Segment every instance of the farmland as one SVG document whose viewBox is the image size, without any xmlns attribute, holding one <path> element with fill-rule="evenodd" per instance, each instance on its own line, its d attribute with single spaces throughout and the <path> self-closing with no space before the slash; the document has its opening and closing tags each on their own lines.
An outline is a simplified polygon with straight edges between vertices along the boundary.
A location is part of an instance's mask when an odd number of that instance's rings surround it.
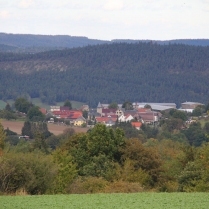
<svg viewBox="0 0 209 209">
<path fill-rule="evenodd" d="M 30 208 L 31 209 L 35 208 L 44 209 L 58 208 L 67 209 L 110 209 L 114 208 L 119 209 L 149 209 L 151 208 L 160 209 L 164 208 L 169 209 L 204 209 L 208 208 L 209 202 L 209 193 L 134 193 L 130 194 L 103 194 L 71 195 L 55 195 L 33 196 L 0 196 L 0 209 L 10 209 L 17 208 L 26 209 Z"/>
<path fill-rule="evenodd" d="M 23 128 L 24 122 L 22 121 L 12 121 L 2 120 L 1 123 L 3 125 L 5 129 L 8 128 L 12 131 L 16 132 L 17 134 L 21 134 L 22 126 Z M 65 125 L 49 124 L 48 123 L 48 127 L 49 131 L 55 135 L 57 135 L 62 134 L 65 129 L 69 127 Z M 86 132 L 87 130 L 87 128 L 75 127 L 74 128 L 75 132 Z"/>
</svg>

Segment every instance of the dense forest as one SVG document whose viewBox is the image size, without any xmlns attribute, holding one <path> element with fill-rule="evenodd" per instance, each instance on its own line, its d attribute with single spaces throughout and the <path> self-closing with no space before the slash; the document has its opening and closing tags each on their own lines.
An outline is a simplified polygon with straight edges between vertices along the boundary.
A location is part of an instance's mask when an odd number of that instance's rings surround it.
<svg viewBox="0 0 209 209">
<path fill-rule="evenodd" d="M 193 46 L 189 46 L 181 44 L 160 45 L 153 42 L 145 43 L 121 43 L 105 44 L 93 46 L 88 46 L 79 48 L 49 51 L 35 54 L 0 53 L 0 100 L 14 99 L 21 95 L 28 95 L 32 98 L 39 97 L 45 102 L 51 104 L 57 101 L 65 101 L 66 99 L 84 102 L 92 106 L 96 106 L 98 102 L 109 103 L 113 101 L 120 103 L 128 100 L 142 102 L 174 102 L 178 104 L 185 101 L 196 101 L 204 103 L 208 103 L 209 91 L 208 87 L 209 71 L 209 47 Z"/>
</svg>

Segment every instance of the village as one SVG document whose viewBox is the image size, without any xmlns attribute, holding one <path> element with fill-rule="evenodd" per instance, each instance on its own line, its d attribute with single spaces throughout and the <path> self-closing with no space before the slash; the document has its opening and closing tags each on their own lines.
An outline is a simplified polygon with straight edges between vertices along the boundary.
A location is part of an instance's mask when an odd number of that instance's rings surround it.
<svg viewBox="0 0 209 209">
<path fill-rule="evenodd" d="M 48 119 L 48 123 L 61 123 L 73 126 L 86 127 L 93 127 L 95 124 L 100 123 L 104 124 L 109 128 L 117 123 L 126 122 L 130 122 L 132 126 L 139 130 L 141 129 L 142 124 L 146 124 L 157 125 L 162 117 L 162 112 L 168 112 L 173 109 L 177 111 L 177 107 L 175 103 L 138 103 L 140 102 L 129 103 L 129 108 L 125 108 L 124 104 L 119 104 L 115 105 L 115 107 L 110 104 L 103 104 L 99 102 L 96 108 L 91 108 L 87 105 L 83 105 L 80 109 L 71 109 L 66 106 L 50 106 L 50 110 L 48 111 L 42 108 L 41 107 L 41 111 L 45 114 L 47 119 Z M 196 102 L 184 102 L 178 110 L 183 111 L 188 113 L 192 113 L 195 108 L 199 106 L 203 106 L 203 104 Z M 190 119 L 186 123 L 190 123 L 194 120 Z"/>
</svg>

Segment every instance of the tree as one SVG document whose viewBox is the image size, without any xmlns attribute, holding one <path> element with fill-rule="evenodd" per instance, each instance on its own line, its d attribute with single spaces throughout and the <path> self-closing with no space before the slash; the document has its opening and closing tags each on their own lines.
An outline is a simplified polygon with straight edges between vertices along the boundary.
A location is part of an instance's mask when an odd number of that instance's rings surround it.
<svg viewBox="0 0 209 209">
<path fill-rule="evenodd" d="M 10 112 L 12 111 L 12 109 L 9 103 L 7 103 L 5 107 L 5 111 L 6 110 Z"/>
<path fill-rule="evenodd" d="M 58 166 L 58 170 L 55 181 L 54 191 L 57 193 L 66 193 L 67 186 L 69 186 L 77 175 L 76 163 L 73 163 L 73 157 L 70 155 L 69 155 L 67 151 L 62 151 L 61 149 L 57 149 L 57 150 L 53 152 L 53 157 L 54 161 Z"/>
<path fill-rule="evenodd" d="M 8 120 L 15 119 L 17 118 L 15 114 L 11 111 L 9 111 L 5 109 L 4 110 L 0 110 L 0 118 L 4 118 Z"/>
<path fill-rule="evenodd" d="M 133 106 L 131 102 L 127 101 L 123 103 L 122 108 L 125 108 L 125 110 L 133 110 Z"/>
<path fill-rule="evenodd" d="M 39 194 L 43 194 L 47 191 L 51 191 L 52 186 L 53 188 L 53 183 L 57 173 L 57 169 L 55 164 L 52 160 L 52 156 L 46 156 L 41 153 L 37 154 L 38 153 L 6 153 L 0 160 L 0 192 L 9 193 L 14 193 L 21 189 L 25 189 L 26 193 L 32 195 Z"/>
<path fill-rule="evenodd" d="M 117 109 L 118 108 L 118 104 L 115 102 L 113 102 L 109 104 L 108 108 L 113 109 Z"/>
<path fill-rule="evenodd" d="M 183 132 L 187 138 L 190 144 L 191 145 L 196 146 L 200 146 L 203 142 L 207 142 L 208 140 L 207 136 L 205 134 L 203 128 L 202 130 L 201 125 L 198 121 L 198 123 L 192 123 L 188 129 L 183 131 Z"/>
<path fill-rule="evenodd" d="M 139 171 L 137 170 L 141 169 L 147 172 L 151 178 L 150 185 L 154 185 L 157 181 L 158 182 L 161 170 L 161 162 L 159 154 L 155 151 L 157 150 L 151 147 L 146 147 L 137 139 L 130 139 L 126 140 L 126 145 L 123 149 L 123 153 L 122 157 L 125 163 L 126 160 L 130 160 L 134 163 L 133 165 L 135 169 L 135 171 Z"/>
<path fill-rule="evenodd" d="M 70 111 L 72 109 L 72 105 L 70 101 L 68 100 L 66 100 L 63 106 L 68 107 L 69 107 Z"/>
<path fill-rule="evenodd" d="M 84 110 L 83 112 L 83 116 L 86 120 L 88 117 L 88 111 Z"/>
<path fill-rule="evenodd" d="M 170 118 L 172 119 L 165 120 L 163 127 L 164 131 L 166 130 L 172 133 L 177 130 L 181 130 L 181 129 L 183 125 L 183 120 L 179 118 Z"/>
<path fill-rule="evenodd" d="M 31 128 L 31 122 L 27 121 L 26 122 L 25 121 L 22 129 L 22 133 L 21 131 L 22 135 L 30 136 L 28 137 L 33 138 L 33 134 Z"/>
<path fill-rule="evenodd" d="M 63 149 L 67 149 L 74 159 L 74 162 L 77 164 L 78 174 L 82 176 L 92 176 L 99 177 L 110 178 L 111 174 L 114 169 L 115 163 L 120 163 L 121 159 L 121 149 L 124 145 L 124 134 L 122 130 L 118 128 L 114 130 L 112 128 L 108 128 L 102 124 L 97 124 L 92 130 L 85 134 L 79 134 L 72 136 L 64 146 L 63 144 Z"/>
<path fill-rule="evenodd" d="M 206 108 L 204 107 L 206 106 L 200 105 L 199 105 L 193 110 L 192 115 L 193 116 L 201 116 L 204 112 Z"/>
<path fill-rule="evenodd" d="M 147 103 L 144 107 L 144 108 L 151 109 L 151 106 L 148 104 Z"/>
<path fill-rule="evenodd" d="M 17 111 L 27 114 L 27 113 L 30 108 L 31 107 L 33 106 L 32 103 L 29 102 L 24 98 L 21 97 L 16 99 L 14 104 Z"/>
<path fill-rule="evenodd" d="M 31 121 L 38 122 L 38 121 L 42 121 L 44 120 L 44 116 L 42 112 L 40 111 L 39 107 L 35 106 L 34 106 L 30 108 L 27 114 L 28 119 Z"/>
<path fill-rule="evenodd" d="M 6 138 L 6 134 L 3 127 L 1 123 L 0 124 L 0 155 L 1 157 L 4 148 L 5 138 Z"/>
<path fill-rule="evenodd" d="M 37 133 L 38 134 L 42 134 L 44 138 L 45 139 L 52 135 L 48 130 L 48 128 L 47 123 L 43 122 L 38 122 L 38 123 L 27 121 L 23 123 L 25 124 L 24 125 L 22 129 L 22 135 L 26 135 L 30 137 L 31 139 L 35 137 Z"/>
<path fill-rule="evenodd" d="M 174 118 L 181 119 L 182 121 L 186 121 L 187 120 L 187 116 L 186 112 L 178 110 L 174 110 L 172 116 Z"/>
</svg>

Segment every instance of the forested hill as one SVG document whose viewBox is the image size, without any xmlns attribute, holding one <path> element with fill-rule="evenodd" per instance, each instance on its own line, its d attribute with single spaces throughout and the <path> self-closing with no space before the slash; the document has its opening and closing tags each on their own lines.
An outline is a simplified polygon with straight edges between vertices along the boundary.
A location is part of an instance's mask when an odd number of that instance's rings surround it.
<svg viewBox="0 0 209 209">
<path fill-rule="evenodd" d="M 52 104 L 56 101 L 63 101 L 67 99 L 85 102 L 92 106 L 96 106 L 98 102 L 123 102 L 127 100 L 142 102 L 175 102 L 179 104 L 186 101 L 195 101 L 207 103 L 209 99 L 209 47 L 191 46 L 177 44 L 161 45 L 150 43 L 137 43 L 133 44 L 121 43 L 107 44 L 87 47 L 53 51 L 34 54 L 22 54 L 0 53 L 0 99 L 16 98 L 22 94 L 28 94 L 32 97 L 39 97 L 44 101 Z"/>
<path fill-rule="evenodd" d="M 197 46 L 209 46 L 209 39 L 193 39 L 171 40 L 162 41 L 156 40 L 136 40 L 120 39 L 110 40 L 112 41 L 102 40 L 92 39 L 85 37 L 74 36 L 64 35 L 43 35 L 21 34 L 14 34 L 0 33 L 0 52 L 4 50 L 6 52 L 17 52 L 34 53 L 52 50 L 57 49 L 71 48 L 82 47 L 90 45 L 95 45 L 107 43 L 111 44 L 114 43 L 126 43 L 151 42 L 163 45 L 172 44 L 183 44 Z"/>
</svg>

